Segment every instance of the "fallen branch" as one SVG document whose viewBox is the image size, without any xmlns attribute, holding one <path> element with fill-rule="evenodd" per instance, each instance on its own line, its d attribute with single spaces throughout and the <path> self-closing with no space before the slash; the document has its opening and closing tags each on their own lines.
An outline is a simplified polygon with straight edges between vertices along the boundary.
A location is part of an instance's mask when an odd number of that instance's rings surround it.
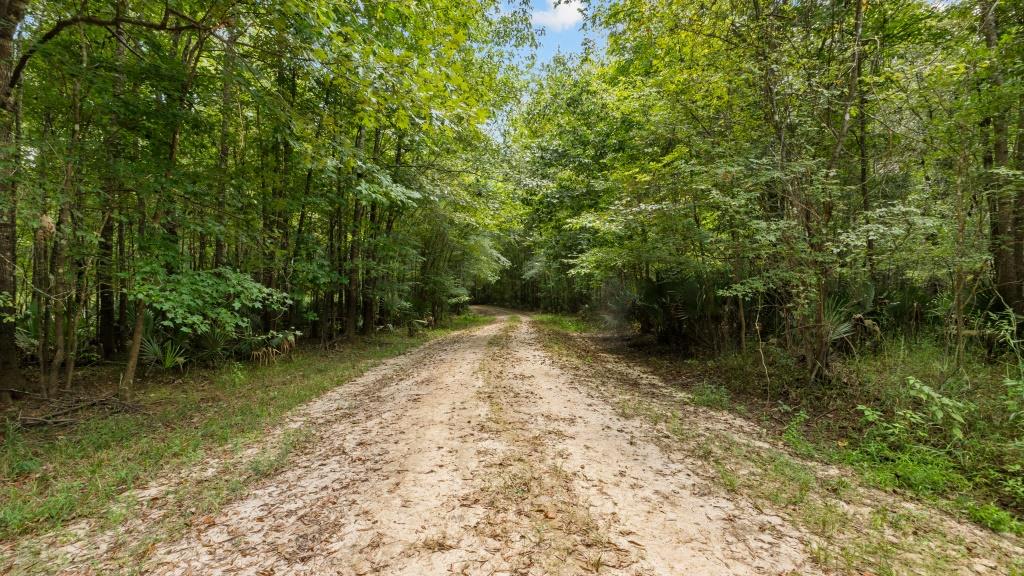
<svg viewBox="0 0 1024 576">
<path fill-rule="evenodd" d="M 57 420 L 58 417 L 67 415 L 74 412 L 112 400 L 116 400 L 116 395 L 109 395 L 78 404 L 40 416 L 19 416 L 19 422 L 31 422 L 35 424 L 40 424 L 48 422 L 67 424 L 75 421 L 66 419 Z"/>
<path fill-rule="evenodd" d="M 4 392 L 3 391 L 18 395 L 31 397 L 41 399 L 45 399 L 46 397 L 40 394 L 22 390 L 6 388 L 0 388 L 0 392 Z"/>
<path fill-rule="evenodd" d="M 40 417 L 36 417 L 20 416 L 18 420 L 18 424 L 25 427 L 38 426 L 52 426 L 74 424 L 80 422 L 78 419 L 57 419 L 57 420 Z"/>
</svg>

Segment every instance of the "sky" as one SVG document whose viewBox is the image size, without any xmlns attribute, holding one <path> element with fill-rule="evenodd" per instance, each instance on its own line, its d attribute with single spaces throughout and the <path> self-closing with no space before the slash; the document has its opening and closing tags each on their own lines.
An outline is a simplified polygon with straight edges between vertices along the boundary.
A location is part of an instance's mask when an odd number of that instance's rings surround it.
<svg viewBox="0 0 1024 576">
<path fill-rule="evenodd" d="M 581 6 L 581 0 L 572 0 L 558 4 L 558 0 L 531 0 L 532 12 L 532 21 L 535 28 L 543 28 L 546 32 L 538 37 L 539 46 L 537 52 L 537 59 L 539 64 L 547 62 L 559 51 L 565 54 L 581 52 L 584 35 L 580 28 L 583 18 L 579 10 Z"/>
</svg>

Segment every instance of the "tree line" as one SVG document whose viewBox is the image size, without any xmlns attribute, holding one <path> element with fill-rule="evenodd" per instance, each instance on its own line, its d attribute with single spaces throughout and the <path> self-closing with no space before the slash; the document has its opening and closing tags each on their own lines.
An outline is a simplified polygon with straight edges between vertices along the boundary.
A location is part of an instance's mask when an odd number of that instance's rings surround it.
<svg viewBox="0 0 1024 576">
<path fill-rule="evenodd" d="M 828 380 L 832 356 L 858 338 L 926 331 L 946 341 L 950 357 L 958 360 L 974 345 L 1016 350 L 1024 299 L 1024 110 L 1021 26 L 1024 7 L 1019 2 L 891 0 L 745 1 L 617 0 L 590 6 L 589 23 L 607 36 L 607 50 L 556 59 L 522 102 L 508 128 L 509 159 L 519 167 L 523 211 L 520 232 L 503 244 L 511 264 L 498 281 L 477 293 L 483 299 L 571 311 L 588 309 L 687 349 L 723 351 L 772 343 L 799 360 L 809 381 Z"/>
<path fill-rule="evenodd" d="M 120 392 L 129 398 L 141 357 L 168 364 L 198 361 L 214 362 L 305 336 L 324 344 L 361 333 L 436 320 L 466 304 L 471 285 L 494 277 L 504 261 L 493 245 L 499 194 L 490 177 L 496 148 L 486 129 L 487 122 L 515 96 L 510 52 L 533 41 L 527 11 L 502 8 L 497 1 L 361 2 L 226 0 L 203 2 L 13 0 L 0 5 L 0 384 L 0 401 L 20 391 L 53 397 L 74 386 L 76 363 L 123 361 Z"/>
</svg>

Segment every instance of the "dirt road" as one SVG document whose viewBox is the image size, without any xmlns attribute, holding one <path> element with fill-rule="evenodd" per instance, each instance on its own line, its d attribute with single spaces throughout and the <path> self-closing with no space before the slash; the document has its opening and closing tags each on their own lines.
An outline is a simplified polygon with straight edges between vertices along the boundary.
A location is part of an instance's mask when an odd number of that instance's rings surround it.
<svg viewBox="0 0 1024 576">
<path fill-rule="evenodd" d="M 710 450 L 724 427 L 745 446 L 763 446 L 750 423 L 696 408 L 667 423 L 627 417 L 620 398 L 594 385 L 594 373 L 613 369 L 599 362 L 586 369 L 553 358 L 530 318 L 492 310 L 498 317 L 494 323 L 441 338 L 413 352 L 387 362 L 296 411 L 279 435 L 300 427 L 308 435 L 306 448 L 293 455 L 284 469 L 213 515 L 187 526 L 176 540 L 160 538 L 147 544 L 140 572 L 161 575 L 237 574 L 258 575 L 555 575 L 559 574 L 676 575 L 820 574 L 824 552 L 812 544 L 821 541 L 784 515 L 756 505 L 709 480 L 707 457 L 666 449 L 662 440 L 675 434 Z M 69 561 L 61 574 L 99 573 L 114 549 L 145 537 L 147 512 L 131 528 L 122 528 L 114 541 L 81 529 L 59 553 Z M 970 528 L 964 537 L 966 569 L 942 573 L 988 574 L 988 564 L 973 571 L 971 553 L 988 562 L 988 535 Z M 625 372 L 610 378 L 644 390 L 661 385 L 642 373 Z M 856 504 L 845 505 L 849 519 L 857 514 Z"/>
<path fill-rule="evenodd" d="M 307 412 L 316 422 L 314 447 L 273 481 L 224 509 L 220 515 L 175 543 L 158 547 L 151 566 L 155 574 L 535 574 L 779 574 L 811 571 L 798 535 L 785 533 L 778 518 L 766 517 L 710 495 L 686 468 L 643 439 L 642 423 L 622 420 L 610 406 L 573 381 L 542 349 L 529 319 L 502 315 L 496 323 L 439 341 L 376 370 L 316 402 Z"/>
</svg>

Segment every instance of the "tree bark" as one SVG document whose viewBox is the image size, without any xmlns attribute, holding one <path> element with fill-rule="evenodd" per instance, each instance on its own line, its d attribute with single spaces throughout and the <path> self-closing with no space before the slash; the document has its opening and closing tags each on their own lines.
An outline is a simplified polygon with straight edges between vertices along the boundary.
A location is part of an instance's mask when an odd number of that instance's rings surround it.
<svg viewBox="0 0 1024 576">
<path fill-rule="evenodd" d="M 1021 306 L 1019 299 L 1020 289 L 1017 266 L 1014 255 L 1016 197 L 1007 190 L 1004 179 L 995 174 L 990 174 L 988 190 L 990 216 L 990 251 L 993 256 L 995 289 L 1006 305 L 1014 309 Z M 996 12 L 997 6 L 995 0 L 984 0 L 981 4 L 981 31 L 993 62 L 990 82 L 997 96 L 1003 84 L 999 50 L 999 29 Z M 1007 167 L 1009 158 L 1007 111 L 1002 108 L 996 110 L 986 122 L 991 128 L 991 147 L 983 152 L 990 160 L 988 170 Z"/>
<path fill-rule="evenodd" d="M 97 288 L 99 301 L 98 328 L 98 333 L 102 357 L 108 360 L 114 357 L 116 350 L 116 343 L 115 306 L 112 280 L 114 263 L 113 250 L 113 236 L 114 230 L 113 217 L 113 209 L 107 208 L 104 214 L 104 223 L 101 229 L 98 246 L 99 251 L 97 266 Z"/>
<path fill-rule="evenodd" d="M 141 341 L 144 333 L 145 303 L 141 298 L 136 300 L 135 313 L 135 320 L 131 345 L 129 351 L 128 359 L 124 373 L 119 382 L 118 395 L 121 400 L 127 402 L 131 402 L 133 398 L 134 388 L 134 380 L 141 347 Z"/>
<path fill-rule="evenodd" d="M 54 337 L 54 351 L 50 364 L 46 395 L 50 396 L 57 392 L 61 365 L 65 359 L 66 349 L 66 328 L 65 324 L 67 291 L 65 279 L 65 272 L 67 245 L 67 239 L 70 216 L 70 210 L 65 199 L 62 201 L 58 219 L 51 263 L 52 275 L 54 279 L 53 299 Z M 65 179 L 72 177 L 67 173 L 74 169 L 69 162 L 65 166 Z"/>
<path fill-rule="evenodd" d="M 113 283 L 114 259 L 114 217 L 116 202 L 122 188 L 119 171 L 122 151 L 121 132 L 121 120 L 119 112 L 115 109 L 111 115 L 111 127 L 105 139 L 105 146 L 113 164 L 107 169 L 103 184 L 104 208 L 103 221 L 98 244 L 99 251 L 96 269 L 98 298 L 98 337 L 103 358 L 109 360 L 113 358 L 117 349 L 117 332 Z M 119 73 L 115 75 L 113 91 L 114 99 L 116 102 L 123 91 L 124 77 Z M 118 41 L 115 46 L 114 60 L 116 69 L 120 70 L 124 52 L 124 45 Z M 114 36 L 121 37 L 120 23 L 114 26 Z M 123 0 L 118 0 L 119 13 L 123 7 Z"/>
<path fill-rule="evenodd" d="M 0 103 L 0 381 L 4 382 L 7 388 L 21 388 L 25 382 L 19 368 L 20 361 L 15 337 L 16 329 L 15 317 L 17 300 L 16 293 L 16 258 L 17 174 L 18 160 L 15 142 L 15 129 L 17 109 L 12 93 L 8 92 Z M 15 65 L 14 58 L 14 36 L 18 26 L 24 18 L 27 0 L 10 0 L 0 3 L 0 85 L 9 86 Z M 0 404 L 7 404 L 11 400 L 9 391 L 3 390 L 0 394 Z"/>
<path fill-rule="evenodd" d="M 1018 267 L 1017 271 L 1018 279 L 1012 305 L 1015 312 L 1020 315 L 1024 315 L 1024 186 L 1017 185 L 1014 201 L 1014 259 Z M 1018 103 L 1017 134 L 1014 157 L 1015 168 L 1019 171 L 1024 171 L 1024 96 Z"/>
<path fill-rule="evenodd" d="M 353 338 L 356 333 L 359 314 L 360 296 L 360 256 L 361 232 L 364 209 L 353 188 L 353 206 L 350 233 L 349 255 L 347 268 L 348 276 L 345 291 L 345 329 L 344 334 L 346 338 Z M 362 151 L 363 144 L 365 137 L 365 128 L 359 127 L 356 138 L 355 147 L 358 153 Z M 356 178 L 357 183 L 361 176 L 357 173 Z"/>
<path fill-rule="evenodd" d="M 217 172 L 219 203 L 223 207 L 226 203 L 229 178 L 228 169 L 228 162 L 230 154 L 230 124 L 229 119 L 234 99 L 234 45 L 235 35 L 234 28 L 229 28 L 224 45 L 224 53 L 222 66 L 221 107 L 221 119 L 218 152 Z M 213 268 L 219 268 L 225 264 L 225 240 L 223 231 L 218 231 L 215 240 L 213 260 Z"/>
</svg>

